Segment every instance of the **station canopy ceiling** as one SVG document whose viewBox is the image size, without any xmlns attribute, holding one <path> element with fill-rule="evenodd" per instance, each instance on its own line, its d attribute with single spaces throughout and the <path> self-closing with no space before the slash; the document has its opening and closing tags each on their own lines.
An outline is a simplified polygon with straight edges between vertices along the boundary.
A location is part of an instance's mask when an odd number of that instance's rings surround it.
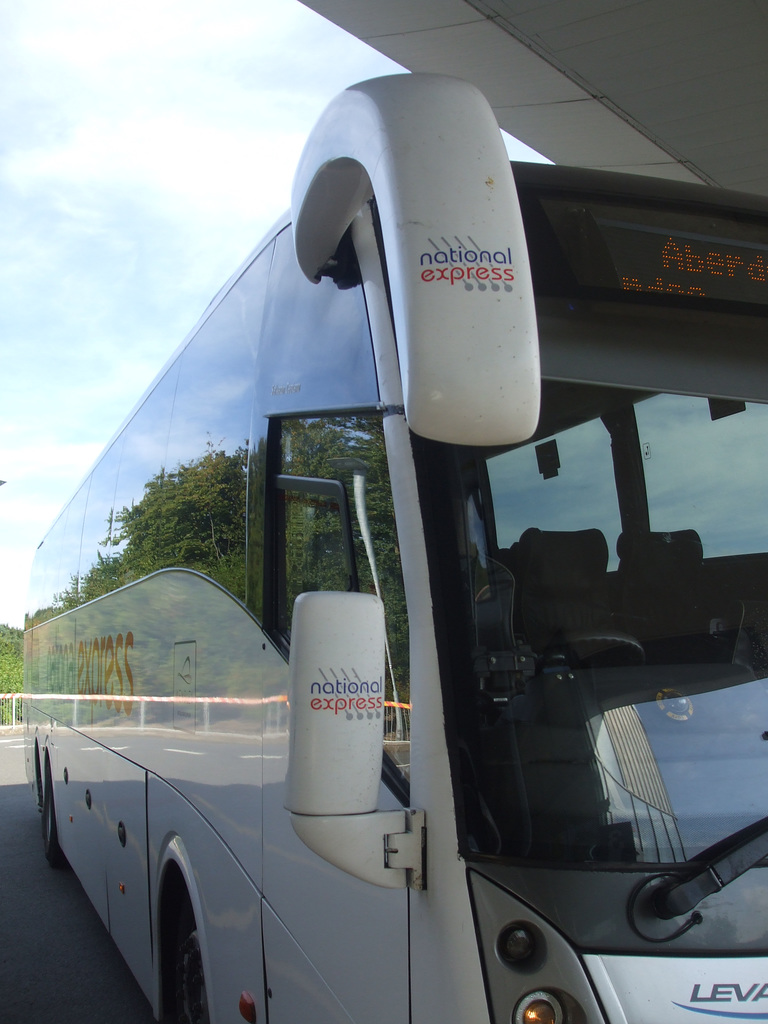
<svg viewBox="0 0 768 1024">
<path fill-rule="evenodd" d="M 306 5 L 411 71 L 451 74 L 474 82 L 491 102 L 501 128 L 557 163 L 620 170 L 688 181 L 697 181 L 768 195 L 768 0 L 473 0 L 302 0 Z"/>
</svg>

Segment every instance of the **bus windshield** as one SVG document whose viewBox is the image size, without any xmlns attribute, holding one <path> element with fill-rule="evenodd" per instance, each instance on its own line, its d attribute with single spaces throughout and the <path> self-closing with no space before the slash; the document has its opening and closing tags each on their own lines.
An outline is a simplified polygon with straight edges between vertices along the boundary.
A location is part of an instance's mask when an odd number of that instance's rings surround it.
<svg viewBox="0 0 768 1024">
<path fill-rule="evenodd" d="M 461 556 L 475 694 L 460 743 L 468 846 L 480 853 L 550 862 L 640 864 L 674 863 L 692 859 L 730 834 L 768 815 L 768 487 L 768 404 L 551 380 L 544 383 L 540 426 L 530 442 L 504 450 L 475 449 L 471 460 L 462 452 L 463 498 Z"/>
</svg>

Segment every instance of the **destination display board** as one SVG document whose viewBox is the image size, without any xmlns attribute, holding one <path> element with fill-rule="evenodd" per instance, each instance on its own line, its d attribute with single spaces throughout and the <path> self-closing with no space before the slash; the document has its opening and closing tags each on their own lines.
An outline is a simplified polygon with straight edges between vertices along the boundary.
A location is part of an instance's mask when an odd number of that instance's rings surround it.
<svg viewBox="0 0 768 1024">
<path fill-rule="evenodd" d="M 719 213 L 678 211 L 673 208 L 656 208 L 556 198 L 542 198 L 542 204 L 576 278 L 581 286 L 617 289 L 625 292 L 688 297 L 764 305 L 768 305 L 768 224 L 728 217 Z"/>
</svg>

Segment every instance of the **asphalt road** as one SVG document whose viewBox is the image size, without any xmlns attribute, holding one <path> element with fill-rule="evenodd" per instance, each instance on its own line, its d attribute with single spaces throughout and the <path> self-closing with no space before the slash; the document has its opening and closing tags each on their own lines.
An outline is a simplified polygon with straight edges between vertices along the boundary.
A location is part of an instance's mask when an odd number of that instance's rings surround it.
<svg viewBox="0 0 768 1024">
<path fill-rule="evenodd" d="M 0 1023 L 9 1024 L 150 1024 L 154 1019 L 151 1008 L 70 868 L 52 870 L 43 856 L 40 818 L 25 780 L 21 734 L 0 729 Z"/>
</svg>

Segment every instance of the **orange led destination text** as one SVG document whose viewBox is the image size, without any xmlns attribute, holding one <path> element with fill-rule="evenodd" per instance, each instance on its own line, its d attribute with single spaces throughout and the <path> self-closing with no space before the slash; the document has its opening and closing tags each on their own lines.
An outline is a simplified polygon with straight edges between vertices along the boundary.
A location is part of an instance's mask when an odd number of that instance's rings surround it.
<svg viewBox="0 0 768 1024">
<path fill-rule="evenodd" d="M 629 291 L 670 293 L 702 297 L 708 297 L 708 287 L 713 288 L 717 297 L 725 297 L 730 284 L 739 285 L 741 290 L 768 283 L 768 267 L 761 253 L 750 259 L 726 250 L 696 246 L 669 237 L 663 245 L 659 254 L 661 273 L 648 283 L 635 276 L 622 276 L 622 288 Z"/>
</svg>

